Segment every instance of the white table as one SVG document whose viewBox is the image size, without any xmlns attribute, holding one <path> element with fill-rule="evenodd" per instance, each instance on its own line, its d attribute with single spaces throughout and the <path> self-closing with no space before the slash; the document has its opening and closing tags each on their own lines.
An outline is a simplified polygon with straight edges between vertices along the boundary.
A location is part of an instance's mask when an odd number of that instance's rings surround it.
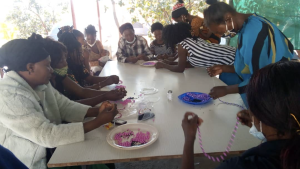
<svg viewBox="0 0 300 169">
<path fill-rule="evenodd" d="M 216 78 L 214 80 L 208 76 L 204 68 L 198 68 L 188 69 L 183 73 L 174 73 L 164 69 L 157 70 L 153 67 L 144 67 L 137 65 L 113 62 L 108 62 L 102 71 L 100 76 L 118 75 L 126 87 L 128 97 L 134 96 L 133 94 L 139 93 L 140 89 L 144 87 L 155 87 L 160 91 L 152 96 L 160 97 L 160 101 L 154 104 L 154 111 L 156 115 L 155 121 L 149 119 L 146 123 L 153 125 L 159 130 L 159 137 L 157 141 L 150 146 L 143 149 L 130 151 L 119 150 L 112 147 L 106 142 L 106 137 L 109 131 L 102 127 L 84 135 L 86 141 L 58 147 L 48 164 L 49 167 L 67 166 L 122 162 L 159 159 L 168 158 L 177 158 L 181 157 L 183 151 L 184 139 L 181 123 L 184 113 L 187 111 L 196 112 L 204 121 L 201 127 L 204 148 L 207 153 L 215 154 L 219 154 L 224 151 L 227 146 L 232 131 L 236 121 L 236 114 L 239 110 L 239 108 L 222 104 L 217 100 L 203 106 L 194 106 L 182 103 L 176 96 L 186 92 L 196 91 L 205 93 L 209 93 L 210 89 L 215 85 L 224 85 L 224 83 Z M 236 138 L 230 153 L 233 154 L 238 154 L 250 148 L 259 144 L 259 141 L 249 134 L 249 128 L 240 125 L 237 133 Z M 222 101 L 232 102 L 242 104 L 242 100 L 238 94 L 223 96 Z M 203 155 L 197 140 L 195 141 L 195 155 Z M 167 101 L 167 90 L 173 90 L 173 101 Z M 137 123 L 136 116 L 126 119 L 130 123 Z M 113 89 L 114 85 L 107 87 L 107 89 Z"/>
</svg>

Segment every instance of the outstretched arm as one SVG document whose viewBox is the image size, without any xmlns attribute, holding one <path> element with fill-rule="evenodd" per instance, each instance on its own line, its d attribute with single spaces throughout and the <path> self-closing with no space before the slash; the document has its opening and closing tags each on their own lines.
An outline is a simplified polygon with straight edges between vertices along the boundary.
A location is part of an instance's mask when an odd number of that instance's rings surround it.
<svg viewBox="0 0 300 169">
<path fill-rule="evenodd" d="M 177 65 L 170 65 L 162 62 L 158 62 L 156 65 L 156 68 L 165 68 L 171 71 L 176 72 L 183 72 L 185 70 L 186 66 L 187 58 L 188 54 L 187 50 L 182 47 L 183 46 L 179 44 L 178 47 L 178 54 L 179 58 L 178 63 Z"/>
</svg>

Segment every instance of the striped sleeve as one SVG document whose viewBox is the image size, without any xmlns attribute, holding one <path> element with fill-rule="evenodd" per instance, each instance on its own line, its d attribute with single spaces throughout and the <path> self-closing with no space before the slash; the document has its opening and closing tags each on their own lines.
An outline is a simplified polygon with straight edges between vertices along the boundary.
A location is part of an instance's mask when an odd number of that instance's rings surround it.
<svg viewBox="0 0 300 169">
<path fill-rule="evenodd" d="M 189 54 L 188 60 L 192 66 L 197 67 L 209 67 L 215 65 L 232 65 L 234 61 L 235 55 L 235 48 L 228 46 L 218 45 L 220 44 L 209 43 L 199 38 L 197 40 L 190 38 L 186 39 L 179 44 L 181 44 L 183 48 L 187 50 Z"/>
</svg>

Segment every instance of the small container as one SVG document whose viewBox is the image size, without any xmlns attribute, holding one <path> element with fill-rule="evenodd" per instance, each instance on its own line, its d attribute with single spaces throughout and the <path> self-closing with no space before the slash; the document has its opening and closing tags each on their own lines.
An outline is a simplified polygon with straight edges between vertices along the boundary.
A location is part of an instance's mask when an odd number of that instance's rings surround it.
<svg viewBox="0 0 300 169">
<path fill-rule="evenodd" d="M 169 90 L 167 94 L 167 99 L 170 101 L 172 101 L 172 90 Z"/>
</svg>

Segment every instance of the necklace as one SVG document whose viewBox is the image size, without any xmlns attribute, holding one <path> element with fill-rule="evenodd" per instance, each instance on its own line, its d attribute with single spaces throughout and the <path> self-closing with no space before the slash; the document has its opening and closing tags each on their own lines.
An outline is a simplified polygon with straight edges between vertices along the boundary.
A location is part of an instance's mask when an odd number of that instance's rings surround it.
<svg viewBox="0 0 300 169">
<path fill-rule="evenodd" d="M 214 157 L 207 154 L 204 149 L 200 130 L 199 126 L 197 133 L 198 131 L 199 144 L 202 151 L 205 156 L 206 157 L 214 162 L 221 162 L 222 159 L 223 161 L 225 156 L 226 157 L 230 150 L 234 141 L 236 133 L 238 128 L 239 123 L 239 119 L 237 116 L 237 120 L 235 126 L 233 130 L 228 144 L 227 147 L 223 153 L 223 154 L 218 157 Z M 241 105 L 240 105 L 233 103 L 225 102 L 218 98 L 219 101 L 224 104 L 238 107 L 242 109 L 246 109 Z M 214 78 L 213 80 L 214 85 L 215 87 Z"/>
<path fill-rule="evenodd" d="M 93 47 L 96 43 L 96 39 L 95 41 L 92 45 L 88 43 L 88 41 L 85 42 L 89 45 L 87 46 Z"/>
<path fill-rule="evenodd" d="M 235 137 L 238 127 L 238 126 L 240 122 L 239 123 L 239 119 L 237 116 L 237 121 L 233 130 L 227 147 L 223 153 L 223 154 L 218 157 L 214 157 L 207 154 L 206 153 L 203 147 L 202 139 L 200 129 L 198 126 L 198 132 L 199 144 L 202 151 L 205 156 L 206 157 L 210 160 L 212 160 L 214 162 L 221 162 L 220 159 L 223 160 L 224 160 L 224 157 L 226 157 L 230 150 L 234 141 Z M 223 100 L 217 99 L 221 102 L 228 105 L 234 106 L 244 109 L 246 109 L 242 106 L 237 104 L 221 101 Z"/>
<path fill-rule="evenodd" d="M 239 123 L 239 118 L 237 118 L 237 121 L 234 128 L 232 133 L 227 147 L 223 153 L 223 154 L 218 157 L 214 157 L 207 154 L 204 149 L 203 146 L 201 134 L 199 126 L 198 129 L 198 135 L 200 147 L 202 151 L 205 156 L 206 157 L 210 160 L 212 160 L 214 162 L 221 162 L 220 159 L 223 160 L 224 160 L 224 157 L 226 157 L 230 150 L 234 141 L 235 137 L 238 127 L 238 126 L 240 122 Z"/>
<path fill-rule="evenodd" d="M 135 36 L 134 39 L 132 42 L 130 42 L 126 40 L 126 43 L 131 44 L 133 44 L 135 42 L 136 38 Z"/>
</svg>

